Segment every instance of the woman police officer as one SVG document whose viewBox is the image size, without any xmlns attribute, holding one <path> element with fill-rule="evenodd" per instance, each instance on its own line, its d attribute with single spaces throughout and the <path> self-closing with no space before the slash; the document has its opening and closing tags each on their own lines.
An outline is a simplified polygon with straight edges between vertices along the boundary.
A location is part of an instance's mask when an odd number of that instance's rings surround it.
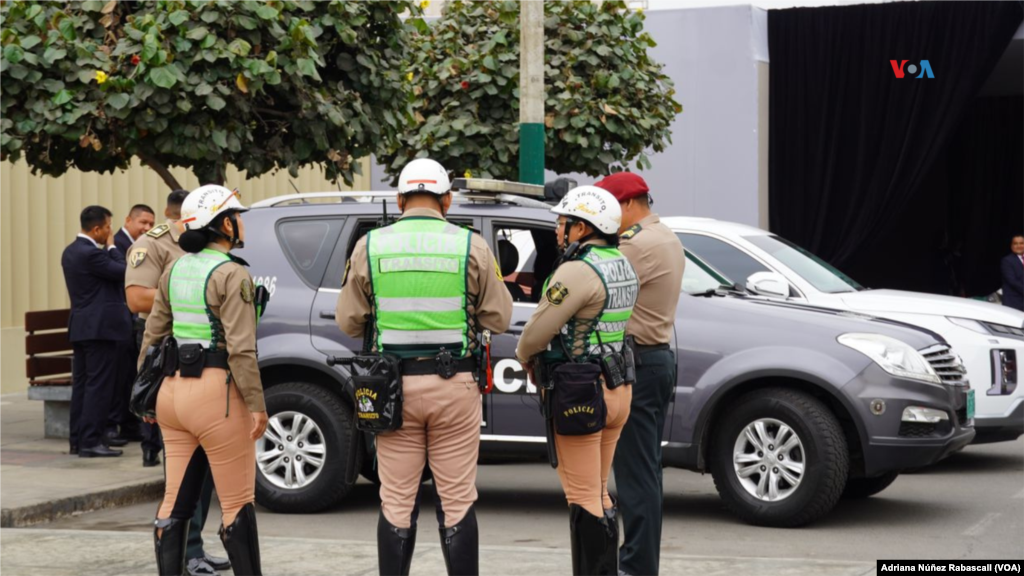
<svg viewBox="0 0 1024 576">
<path fill-rule="evenodd" d="M 515 353 L 533 377 L 537 360 L 550 375 L 555 387 L 544 392 L 553 395 L 554 440 L 558 459 L 558 471 L 569 505 L 573 574 L 617 574 L 618 529 L 615 508 L 607 490 L 607 481 L 618 438 L 630 412 L 631 388 L 624 384 L 624 332 L 640 287 L 633 267 L 617 248 L 622 209 L 611 193 L 591 185 L 572 189 L 552 212 L 558 215 L 557 233 L 564 256 L 545 285 L 544 296 L 522 334 Z"/>
<path fill-rule="evenodd" d="M 185 230 L 178 242 L 186 252 L 161 279 L 146 328 L 143 350 L 172 334 L 178 345 L 178 371 L 164 380 L 157 399 L 156 420 L 163 433 L 166 456 L 166 493 L 157 513 L 154 535 L 159 574 L 181 576 L 189 523 L 208 467 L 212 472 L 222 510 L 221 538 L 236 574 L 261 574 L 254 506 L 255 476 L 255 440 L 262 436 L 268 422 L 256 357 L 257 306 L 254 286 L 244 261 L 230 254 L 230 250 L 243 245 L 244 227 L 240 215 L 247 210 L 230 189 L 208 184 L 191 192 L 183 203 L 181 217 Z"/>
</svg>

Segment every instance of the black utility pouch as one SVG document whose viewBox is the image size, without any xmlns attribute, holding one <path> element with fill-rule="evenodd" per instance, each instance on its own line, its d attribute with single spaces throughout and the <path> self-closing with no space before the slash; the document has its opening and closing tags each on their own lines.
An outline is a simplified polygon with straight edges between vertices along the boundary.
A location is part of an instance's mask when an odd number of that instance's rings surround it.
<svg viewBox="0 0 1024 576">
<path fill-rule="evenodd" d="M 356 429 L 373 434 L 401 429 L 403 405 L 402 382 L 399 359 L 391 355 L 381 354 L 361 354 L 353 357 L 349 363 L 355 403 Z"/>
<path fill-rule="evenodd" d="M 155 418 L 156 401 L 163 379 L 173 371 L 169 364 L 177 365 L 176 343 L 173 337 L 166 337 L 161 343 L 148 347 L 142 368 L 138 373 L 133 385 L 129 401 L 129 410 L 136 416 L 141 419 L 145 417 Z"/>
<path fill-rule="evenodd" d="M 552 412 L 556 431 L 559 435 L 569 436 L 593 434 L 604 429 L 606 422 L 606 407 L 603 394 L 604 388 L 601 381 L 602 369 L 595 363 L 567 363 L 559 366 L 552 371 L 552 378 L 554 383 Z"/>
<path fill-rule="evenodd" d="M 197 378 L 201 377 L 205 366 L 205 348 L 199 344 L 190 344 L 178 347 L 178 368 L 180 372 L 180 376 L 186 378 Z"/>
</svg>

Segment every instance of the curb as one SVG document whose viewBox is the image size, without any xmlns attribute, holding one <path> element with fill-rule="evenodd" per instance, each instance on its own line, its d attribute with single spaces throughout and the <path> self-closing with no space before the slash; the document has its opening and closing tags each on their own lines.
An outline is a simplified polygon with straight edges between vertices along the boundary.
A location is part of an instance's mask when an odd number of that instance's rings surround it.
<svg viewBox="0 0 1024 576">
<path fill-rule="evenodd" d="M 82 495 L 74 496 L 17 508 L 3 508 L 0 512 L 0 528 L 19 528 L 52 521 L 92 511 L 127 506 L 157 499 L 164 494 L 164 479 L 151 481 Z"/>
</svg>

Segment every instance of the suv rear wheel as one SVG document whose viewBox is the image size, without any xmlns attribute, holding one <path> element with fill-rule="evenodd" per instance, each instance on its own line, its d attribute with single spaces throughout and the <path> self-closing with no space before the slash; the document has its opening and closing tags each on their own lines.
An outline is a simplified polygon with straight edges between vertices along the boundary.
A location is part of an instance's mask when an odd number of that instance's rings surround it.
<svg viewBox="0 0 1024 576">
<path fill-rule="evenodd" d="M 267 389 L 265 397 L 269 419 L 266 434 L 256 443 L 257 461 L 256 499 L 260 504 L 273 511 L 305 513 L 322 511 L 336 504 L 348 494 L 353 485 L 345 482 L 350 450 L 352 446 L 352 413 L 337 396 L 319 386 L 307 383 L 296 382 L 278 385 Z M 356 466 L 362 465 L 357 456 Z"/>
<path fill-rule="evenodd" d="M 781 527 L 793 527 L 810 523 L 830 511 L 838 501 L 847 482 L 849 463 L 847 444 L 838 420 L 823 403 L 811 396 L 794 390 L 777 388 L 754 391 L 743 396 L 722 416 L 713 439 L 711 467 L 716 487 L 727 508 L 747 522 L 758 525 Z"/>
</svg>

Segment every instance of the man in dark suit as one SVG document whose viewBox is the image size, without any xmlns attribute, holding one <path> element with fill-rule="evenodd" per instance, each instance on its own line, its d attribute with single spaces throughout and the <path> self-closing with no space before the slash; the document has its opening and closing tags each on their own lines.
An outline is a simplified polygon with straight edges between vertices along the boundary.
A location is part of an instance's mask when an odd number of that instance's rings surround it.
<svg viewBox="0 0 1024 576">
<path fill-rule="evenodd" d="M 115 235 L 115 244 L 117 249 L 123 256 L 127 257 L 127 253 L 132 244 L 138 239 L 148 232 L 155 224 L 155 213 L 150 206 L 143 204 L 137 204 L 131 208 L 123 226 Z"/>
<path fill-rule="evenodd" d="M 112 398 L 123 362 L 117 362 L 118 345 L 132 338 L 132 326 L 130 313 L 125 303 L 123 285 L 126 266 L 124 258 L 115 248 L 111 227 L 111 212 L 100 206 L 88 206 L 80 215 L 81 233 L 65 250 L 62 257 L 62 265 L 71 303 L 71 310 L 68 330 L 74 353 L 71 416 L 71 450 L 81 457 L 101 457 L 120 456 L 123 452 L 109 448 L 106 442 L 105 434 Z"/>
<path fill-rule="evenodd" d="M 1002 282 L 1002 301 L 1003 305 L 1019 310 L 1024 311 L 1024 235 L 1018 235 L 1013 237 L 1011 245 L 1011 254 L 1004 257 L 1001 263 Z"/>
<path fill-rule="evenodd" d="M 124 365 L 119 371 L 119 380 L 116 384 L 106 431 L 108 445 L 121 445 L 129 441 L 142 441 L 144 449 L 148 446 L 152 448 L 160 445 L 159 439 L 151 426 L 144 425 L 130 413 L 128 406 L 131 390 L 136 374 L 136 362 L 139 355 L 134 335 L 131 340 L 119 343 L 117 357 Z M 154 226 L 155 214 L 152 208 L 144 204 L 137 204 L 131 208 L 123 226 L 114 236 L 115 249 L 125 258 L 131 246 Z M 144 321 L 133 315 L 135 330 L 139 330 L 139 323 L 144 330 Z"/>
</svg>

